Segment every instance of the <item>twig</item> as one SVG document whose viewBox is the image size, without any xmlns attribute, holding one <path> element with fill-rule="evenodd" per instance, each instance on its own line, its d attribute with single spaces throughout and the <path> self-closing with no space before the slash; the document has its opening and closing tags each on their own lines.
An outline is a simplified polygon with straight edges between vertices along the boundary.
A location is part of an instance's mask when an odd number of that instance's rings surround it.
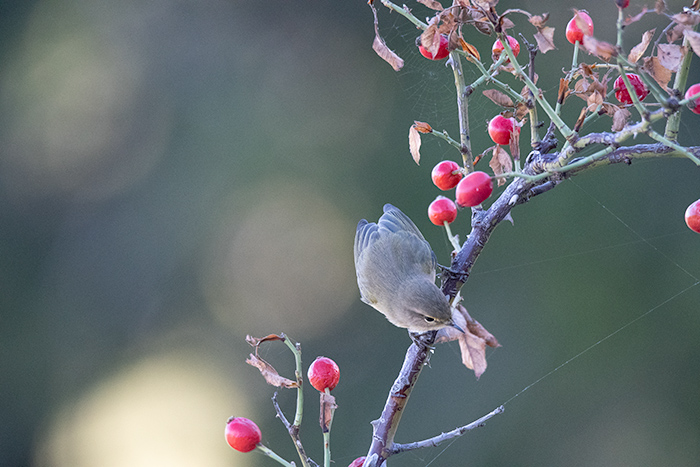
<svg viewBox="0 0 700 467">
<path fill-rule="evenodd" d="M 434 447 L 447 440 L 461 436 L 467 432 L 479 427 L 483 427 L 486 421 L 487 421 L 493 417 L 504 412 L 504 406 L 500 406 L 488 414 L 467 425 L 455 429 L 449 432 L 424 440 L 411 443 L 401 444 L 394 444 L 393 454 L 429 447 Z"/>
</svg>

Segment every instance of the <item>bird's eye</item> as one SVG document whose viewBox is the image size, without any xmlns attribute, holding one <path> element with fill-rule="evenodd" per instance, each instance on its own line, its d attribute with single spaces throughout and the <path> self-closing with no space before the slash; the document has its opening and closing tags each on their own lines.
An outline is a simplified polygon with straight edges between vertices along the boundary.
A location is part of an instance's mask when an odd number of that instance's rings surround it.
<svg viewBox="0 0 700 467">
<path fill-rule="evenodd" d="M 435 319 L 434 318 L 429 316 L 425 316 L 424 319 L 426 322 L 431 323 L 435 321 Z"/>
</svg>

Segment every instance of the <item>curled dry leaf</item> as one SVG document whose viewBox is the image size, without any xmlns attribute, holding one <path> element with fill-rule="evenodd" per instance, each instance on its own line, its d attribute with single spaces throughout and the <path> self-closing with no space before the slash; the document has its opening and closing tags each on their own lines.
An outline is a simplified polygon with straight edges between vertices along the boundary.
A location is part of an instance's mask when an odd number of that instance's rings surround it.
<svg viewBox="0 0 700 467">
<path fill-rule="evenodd" d="M 480 55 L 476 47 L 466 42 L 463 38 L 460 37 L 458 38 L 460 47 L 467 53 L 472 56 L 478 60 L 480 60 Z"/>
<path fill-rule="evenodd" d="M 641 12 L 636 15 L 632 16 L 628 16 L 623 22 L 624 26 L 627 26 L 636 22 L 640 20 L 648 11 L 647 6 L 643 6 Z"/>
<path fill-rule="evenodd" d="M 414 121 L 413 127 L 415 127 L 417 131 L 421 133 L 428 134 L 432 132 L 433 130 L 431 126 L 427 123 L 426 122 Z"/>
<path fill-rule="evenodd" d="M 501 186 L 505 183 L 505 179 L 497 177 L 507 172 L 511 172 L 513 167 L 513 162 L 508 152 L 499 145 L 494 145 L 492 151 L 492 157 L 489 165 L 493 171 L 497 178 L 497 185 Z"/>
<path fill-rule="evenodd" d="M 374 22 L 375 36 L 372 47 L 375 52 L 383 59 L 392 66 L 395 71 L 399 71 L 404 65 L 404 60 L 389 48 L 381 37 L 379 33 L 377 12 L 372 2 L 369 3 L 369 4 L 374 16 Z"/>
<path fill-rule="evenodd" d="M 672 72 L 677 72 L 681 62 L 687 52 L 688 48 L 673 44 L 659 44 L 657 48 L 657 56 L 661 65 Z"/>
<path fill-rule="evenodd" d="M 322 429 L 322 433 L 329 433 L 333 417 L 333 413 L 338 406 L 335 401 L 335 397 L 329 393 L 322 392 L 320 395 L 320 402 L 319 423 Z"/>
<path fill-rule="evenodd" d="M 421 139 L 420 134 L 414 125 L 412 125 L 409 130 L 409 149 L 412 157 L 415 162 L 419 165 L 420 161 L 420 153 Z"/>
<path fill-rule="evenodd" d="M 246 361 L 250 365 L 258 368 L 267 383 L 275 387 L 290 388 L 295 388 L 299 387 L 298 383 L 289 379 L 280 376 L 276 370 L 268 362 L 251 353 Z"/>
<path fill-rule="evenodd" d="M 558 97 L 557 101 L 559 104 L 563 104 L 568 96 L 570 95 L 571 91 L 569 87 L 570 80 L 561 77 L 560 81 L 558 93 Z"/>
<path fill-rule="evenodd" d="M 644 59 L 642 69 L 654 79 L 664 90 L 668 91 L 668 84 L 670 81 L 672 76 L 672 72 L 661 64 L 657 57 L 648 57 Z"/>
<path fill-rule="evenodd" d="M 633 47 L 630 52 L 628 56 L 628 60 L 632 63 L 636 63 L 644 54 L 654 35 L 656 29 L 652 29 L 647 31 L 643 34 L 642 41 L 638 44 Z"/>
<path fill-rule="evenodd" d="M 554 36 L 555 28 L 549 27 L 545 27 L 537 30 L 538 31 L 534 36 L 538 46 L 538 50 L 543 54 L 551 50 L 556 49 L 553 38 Z"/>
<path fill-rule="evenodd" d="M 438 29 L 438 24 L 439 18 L 436 16 L 431 19 L 431 23 L 423 32 L 420 37 L 420 42 L 423 47 L 433 56 L 437 55 L 441 40 L 441 34 Z"/>
<path fill-rule="evenodd" d="M 515 104 L 511 98 L 502 92 L 495 89 L 487 89 L 482 92 L 485 97 L 489 98 L 493 102 L 499 106 L 509 108 L 513 108 Z"/>
<path fill-rule="evenodd" d="M 613 116 L 613 124 L 611 130 L 615 132 L 621 131 L 625 126 L 627 122 L 631 115 L 630 111 L 624 108 L 617 108 Z"/>
<path fill-rule="evenodd" d="M 656 0 L 655 5 L 655 10 L 657 14 L 663 14 L 663 13 L 666 9 L 666 4 L 664 0 Z"/>
<path fill-rule="evenodd" d="M 590 94 L 587 100 L 587 111 L 592 113 L 597 111 L 599 106 L 603 105 L 603 96 L 597 91 Z"/>
<path fill-rule="evenodd" d="M 545 13 L 541 15 L 533 15 L 529 17 L 528 21 L 539 30 L 546 27 L 546 22 L 548 21 L 549 17 L 549 13 Z"/>
<path fill-rule="evenodd" d="M 614 44 L 603 41 L 597 39 L 592 36 L 584 35 L 583 40 L 583 48 L 588 52 L 598 57 L 607 62 L 617 55 L 617 50 Z"/>
<path fill-rule="evenodd" d="M 257 338 L 246 334 L 246 341 L 251 346 L 255 347 L 256 351 L 260 344 L 271 341 L 284 341 L 288 338 L 283 334 L 281 335 L 271 334 L 262 338 Z"/>
<path fill-rule="evenodd" d="M 686 29 L 683 33 L 689 44 L 691 48 L 696 55 L 700 56 L 700 33 L 690 30 Z"/>
<path fill-rule="evenodd" d="M 435 343 L 440 343 L 455 340 L 459 341 L 463 364 L 468 368 L 473 370 L 477 379 L 483 374 L 487 367 L 485 352 L 486 345 L 493 348 L 501 346 L 494 336 L 490 333 L 477 321 L 473 319 L 462 305 L 458 305 L 453 311 L 452 316 L 454 322 L 464 330 L 463 333 L 452 327 L 440 329 Z"/>
<path fill-rule="evenodd" d="M 441 11 L 444 9 L 441 3 L 437 1 L 433 0 L 417 0 L 417 2 L 422 4 L 429 8 L 434 10 Z"/>
</svg>

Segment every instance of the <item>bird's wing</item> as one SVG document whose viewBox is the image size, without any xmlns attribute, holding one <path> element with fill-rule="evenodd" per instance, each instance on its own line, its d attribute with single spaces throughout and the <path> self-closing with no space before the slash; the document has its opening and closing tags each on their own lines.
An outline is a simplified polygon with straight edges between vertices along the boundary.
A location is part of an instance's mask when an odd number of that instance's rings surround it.
<svg viewBox="0 0 700 467">
<path fill-rule="evenodd" d="M 391 204 L 385 204 L 383 209 L 384 213 L 380 218 L 378 222 L 379 229 L 384 228 L 395 233 L 401 231 L 405 231 L 413 234 L 417 236 L 422 240 L 425 240 L 422 234 L 413 221 L 400 210 Z"/>
</svg>

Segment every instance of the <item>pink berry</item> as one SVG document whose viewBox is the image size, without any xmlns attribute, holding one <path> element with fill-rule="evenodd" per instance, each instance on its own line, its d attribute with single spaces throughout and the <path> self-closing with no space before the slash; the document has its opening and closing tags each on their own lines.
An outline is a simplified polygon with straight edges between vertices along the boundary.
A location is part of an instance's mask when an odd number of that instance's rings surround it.
<svg viewBox="0 0 700 467">
<path fill-rule="evenodd" d="M 582 43 L 584 35 L 591 36 L 593 35 L 594 28 L 592 18 L 584 11 L 577 11 L 574 17 L 569 22 L 566 27 L 566 37 L 569 42 L 573 44 L 577 42 Z M 582 30 L 579 25 L 583 26 Z"/>
<path fill-rule="evenodd" d="M 327 389 L 331 390 L 335 388 L 339 381 L 339 367 L 334 361 L 326 357 L 317 357 L 315 361 L 310 365 L 308 372 L 308 379 L 313 387 L 320 392 L 324 392 Z"/>
<path fill-rule="evenodd" d="M 425 57 L 431 60 L 439 60 L 443 59 L 449 55 L 448 44 L 449 42 L 447 36 L 441 33 L 440 39 L 440 43 L 437 51 L 435 55 L 431 53 L 421 44 L 418 45 L 420 53 Z"/>
<path fill-rule="evenodd" d="M 686 92 L 684 97 L 687 99 L 700 93 L 700 83 L 694 84 L 689 87 Z M 700 114 L 700 97 L 693 102 L 689 103 L 688 106 L 692 112 L 696 114 Z"/>
<path fill-rule="evenodd" d="M 471 207 L 479 205 L 489 197 L 493 190 L 493 184 L 490 176 L 484 172 L 477 171 L 469 174 L 457 185 L 456 192 L 456 201 L 458 205 L 465 207 Z"/>
<path fill-rule="evenodd" d="M 504 49 L 504 45 L 499 38 L 492 46 L 492 58 L 495 62 L 499 58 Z M 513 54 L 517 57 L 520 51 L 520 46 L 518 41 L 513 37 L 508 35 L 507 38 L 510 47 L 513 52 Z"/>
<path fill-rule="evenodd" d="M 614 87 L 615 95 L 618 101 L 624 104 L 632 104 L 632 99 L 626 87 L 622 76 L 619 76 L 614 83 Z M 639 100 L 644 100 L 649 93 L 650 92 L 637 74 L 630 73 L 626 75 L 636 94 Z"/>
<path fill-rule="evenodd" d="M 443 196 L 439 196 L 429 205 L 428 212 L 429 218 L 433 224 L 440 226 L 444 225 L 444 222 L 451 223 L 455 220 L 457 213 L 457 207 L 453 201 Z"/>
<path fill-rule="evenodd" d="M 488 125 L 488 133 L 492 140 L 497 144 L 505 145 L 509 144 L 512 134 L 515 132 L 519 133 L 520 129 L 514 122 L 513 118 L 507 118 L 499 114 L 492 119 L 491 120 Z"/>
<path fill-rule="evenodd" d="M 617 5 L 620 9 L 624 9 L 628 7 L 630 2 L 630 0 L 615 0 Z"/>
<path fill-rule="evenodd" d="M 435 185 L 440 189 L 444 191 L 449 190 L 455 187 L 463 177 L 460 167 L 456 162 L 447 160 L 439 163 L 432 169 L 431 177 Z"/>
<path fill-rule="evenodd" d="M 261 440 L 261 432 L 257 425 L 252 421 L 246 418 L 240 417 L 231 417 L 228 421 L 225 430 L 225 436 L 228 443 L 235 450 L 245 453 L 253 450 Z"/>
<path fill-rule="evenodd" d="M 352 463 L 347 466 L 349 467 L 360 467 L 363 465 L 366 458 L 365 456 L 361 456 L 363 457 L 359 457 L 352 462 Z"/>
<path fill-rule="evenodd" d="M 700 199 L 689 205 L 685 213 L 685 221 L 689 228 L 695 232 L 700 233 Z"/>
</svg>

